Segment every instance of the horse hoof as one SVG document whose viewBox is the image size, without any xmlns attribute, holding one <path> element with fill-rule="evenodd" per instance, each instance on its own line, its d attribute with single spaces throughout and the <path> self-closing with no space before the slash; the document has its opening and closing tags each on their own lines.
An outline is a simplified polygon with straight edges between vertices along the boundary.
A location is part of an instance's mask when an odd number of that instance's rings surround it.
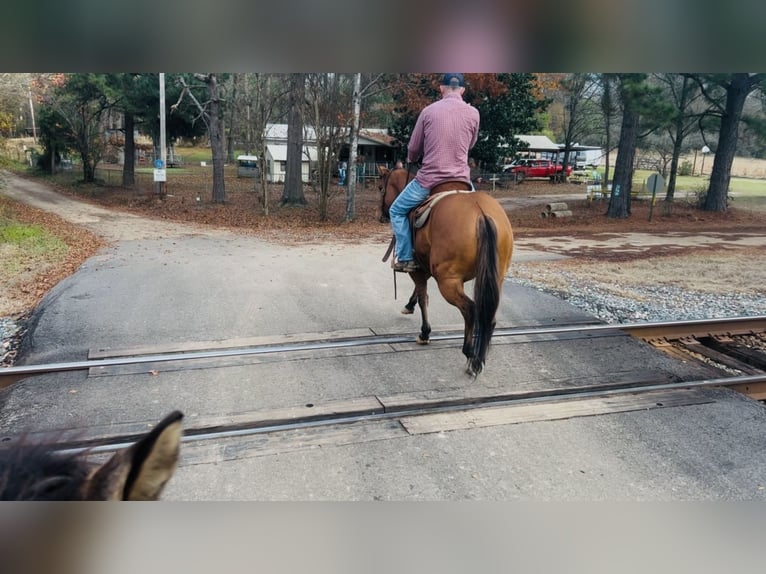
<svg viewBox="0 0 766 574">
<path fill-rule="evenodd" d="M 475 364 L 473 360 L 469 360 L 465 372 L 470 376 L 475 379 L 481 373 L 483 369 L 483 365 L 481 363 Z"/>
<path fill-rule="evenodd" d="M 414 313 L 414 309 L 410 309 L 406 307 L 405 307 L 401 310 L 401 314 L 406 314 L 404 315 L 412 314 Z"/>
<path fill-rule="evenodd" d="M 424 339 L 420 336 L 418 336 L 416 340 L 417 344 L 424 345 L 426 345 L 430 343 L 430 339 Z"/>
</svg>

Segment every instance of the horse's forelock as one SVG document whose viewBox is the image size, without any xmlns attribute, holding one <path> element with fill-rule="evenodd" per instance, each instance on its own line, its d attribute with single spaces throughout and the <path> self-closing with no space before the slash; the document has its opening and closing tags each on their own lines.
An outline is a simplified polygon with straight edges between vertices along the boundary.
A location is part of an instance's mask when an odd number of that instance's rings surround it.
<svg viewBox="0 0 766 574">
<path fill-rule="evenodd" d="M 81 498 L 81 489 L 90 471 L 90 465 L 79 457 L 72 455 L 61 456 L 51 452 L 48 444 L 20 444 L 0 451 L 0 500 L 76 500 Z"/>
</svg>

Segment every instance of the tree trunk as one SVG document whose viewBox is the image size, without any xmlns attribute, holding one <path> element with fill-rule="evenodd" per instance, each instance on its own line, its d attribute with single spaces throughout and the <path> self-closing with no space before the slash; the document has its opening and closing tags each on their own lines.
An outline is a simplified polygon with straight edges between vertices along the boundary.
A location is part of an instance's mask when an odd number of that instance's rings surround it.
<svg viewBox="0 0 766 574">
<path fill-rule="evenodd" d="M 242 74 L 238 73 L 235 73 L 232 81 L 232 94 L 230 100 L 229 126 L 227 138 L 227 160 L 229 164 L 233 164 L 235 160 L 234 155 L 235 127 L 237 118 L 236 116 L 238 92 L 238 87 L 241 82 Z"/>
<path fill-rule="evenodd" d="M 123 187 L 133 187 L 135 184 L 135 142 L 134 138 L 135 118 L 132 113 L 124 113 L 124 127 L 125 131 L 124 144 L 124 159 L 122 177 L 122 183 Z"/>
<path fill-rule="evenodd" d="M 729 186 L 731 169 L 737 145 L 739 123 L 741 118 L 746 98 L 752 89 L 754 84 L 750 75 L 746 73 L 734 74 L 731 80 L 726 87 L 727 94 L 725 111 L 722 118 L 718 142 L 708 189 L 703 209 L 707 211 L 723 212 L 727 210 L 727 198 Z"/>
<path fill-rule="evenodd" d="M 305 81 L 304 74 L 291 74 L 291 88 L 289 96 L 288 133 L 285 185 L 280 205 L 303 205 L 307 203 L 303 192 L 302 173 L 303 124 L 302 111 L 305 89 Z"/>
<path fill-rule="evenodd" d="M 344 220 L 351 223 L 355 218 L 356 164 L 356 156 L 358 145 L 358 138 L 360 121 L 361 101 L 361 73 L 356 73 L 354 77 L 352 99 L 352 121 L 349 154 L 349 172 L 348 184 L 346 194 L 346 210 Z"/>
<path fill-rule="evenodd" d="M 601 191 L 608 189 L 608 185 L 611 167 L 610 163 L 611 147 L 611 136 L 612 96 L 611 80 L 605 77 L 603 86 L 602 105 L 602 109 L 604 113 L 605 125 L 605 168 L 604 175 L 601 186 Z"/>
<path fill-rule="evenodd" d="M 633 166 L 638 135 L 639 115 L 635 110 L 633 102 L 625 102 L 617 158 L 615 164 L 614 176 L 607 217 L 614 218 L 627 218 L 630 214 L 630 196 L 632 184 Z"/>
<path fill-rule="evenodd" d="M 224 174 L 225 153 L 223 121 L 221 117 L 221 109 L 217 79 L 215 74 L 208 74 L 206 81 L 210 98 L 209 119 L 209 134 L 211 147 L 213 168 L 213 180 L 212 201 L 215 203 L 225 203 L 226 197 Z"/>
</svg>

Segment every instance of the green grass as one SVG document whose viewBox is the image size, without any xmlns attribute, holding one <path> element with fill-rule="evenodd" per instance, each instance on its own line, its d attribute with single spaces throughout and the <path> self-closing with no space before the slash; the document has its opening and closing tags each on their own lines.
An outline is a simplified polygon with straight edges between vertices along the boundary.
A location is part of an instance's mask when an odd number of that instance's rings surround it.
<svg viewBox="0 0 766 574">
<path fill-rule="evenodd" d="M 0 208 L 0 273 L 6 277 L 12 277 L 38 268 L 48 262 L 62 259 L 65 255 L 68 248 L 64 242 L 46 232 L 41 226 L 25 224 L 4 216 Z"/>
<path fill-rule="evenodd" d="M 0 244 L 16 247 L 22 252 L 36 255 L 60 252 L 64 252 L 67 248 L 64 242 L 48 233 L 40 225 L 30 225 L 22 223 L 6 218 L 0 218 Z"/>
</svg>

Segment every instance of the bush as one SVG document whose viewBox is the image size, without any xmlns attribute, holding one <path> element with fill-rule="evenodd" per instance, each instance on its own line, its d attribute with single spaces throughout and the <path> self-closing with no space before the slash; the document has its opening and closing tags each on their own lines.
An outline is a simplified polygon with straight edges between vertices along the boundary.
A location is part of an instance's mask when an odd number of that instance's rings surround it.
<svg viewBox="0 0 766 574">
<path fill-rule="evenodd" d="M 678 176 L 688 176 L 692 175 L 692 166 L 691 162 L 687 161 L 683 161 L 678 169 Z"/>
<path fill-rule="evenodd" d="M 698 188 L 694 190 L 694 199 L 693 204 L 699 209 L 703 209 L 705 205 L 708 192 L 708 185 L 703 186 L 705 187 Z M 732 197 L 728 191 L 726 197 L 726 202 L 727 208 L 731 205 Z"/>
</svg>

